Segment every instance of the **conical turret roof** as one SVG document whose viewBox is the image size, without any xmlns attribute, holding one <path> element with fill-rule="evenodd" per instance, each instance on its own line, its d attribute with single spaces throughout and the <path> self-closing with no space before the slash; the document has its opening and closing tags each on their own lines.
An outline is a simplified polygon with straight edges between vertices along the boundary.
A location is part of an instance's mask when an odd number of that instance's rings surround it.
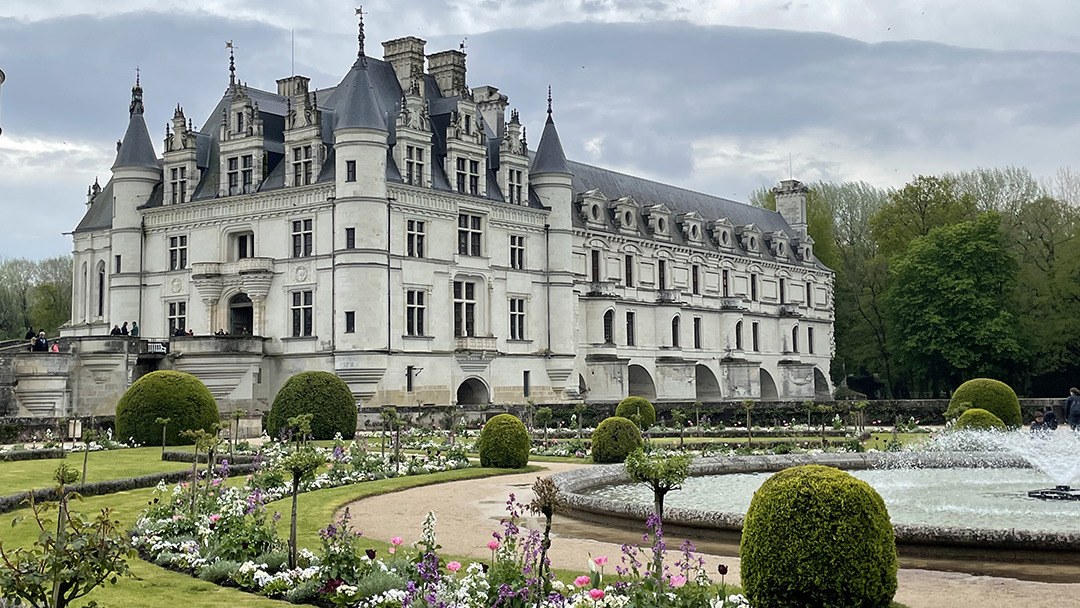
<svg viewBox="0 0 1080 608">
<path fill-rule="evenodd" d="M 334 94 L 337 99 L 335 113 L 336 117 L 334 130 L 353 128 L 367 128 L 388 131 L 386 115 L 379 105 L 368 68 L 366 58 L 360 57 L 350 71 L 338 86 Z"/>
<path fill-rule="evenodd" d="M 143 91 L 138 81 L 132 90 L 132 99 L 129 109 L 130 118 L 128 127 L 119 149 L 112 169 L 127 167 L 145 167 L 157 169 L 160 167 L 143 115 L 143 103 L 142 99 Z"/>
<path fill-rule="evenodd" d="M 550 88 L 549 87 L 548 102 L 548 116 L 529 174 L 537 174 L 552 173 L 572 175 L 567 163 L 566 157 L 552 117 Z"/>
</svg>

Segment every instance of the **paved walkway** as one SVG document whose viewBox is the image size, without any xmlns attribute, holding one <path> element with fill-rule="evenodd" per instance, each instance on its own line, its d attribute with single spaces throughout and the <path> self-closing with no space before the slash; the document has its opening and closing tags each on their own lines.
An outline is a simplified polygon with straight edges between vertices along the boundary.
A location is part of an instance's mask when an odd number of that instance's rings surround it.
<svg viewBox="0 0 1080 608">
<path fill-rule="evenodd" d="M 550 472 L 506 476 L 441 484 L 361 500 L 350 505 L 354 527 L 369 536 L 384 541 L 399 535 L 410 543 L 418 538 L 426 512 L 433 509 L 438 519 L 437 537 L 445 552 L 477 559 L 490 559 L 490 552 L 486 546 L 504 514 L 507 496 L 513 492 L 520 503 L 526 504 L 532 500 L 531 486 L 537 476 L 578 468 L 576 464 L 542 463 Z M 1014 579 L 915 569 L 900 569 L 896 600 L 912 608 L 957 608 L 969 606 L 980 608 L 1075 608 L 1080 605 L 1080 583 L 1060 584 L 1023 581 Z M 551 559 L 554 568 L 587 571 L 590 556 L 610 556 L 609 571 L 619 562 L 621 543 L 641 543 L 640 534 L 597 526 L 558 516 L 554 525 L 555 539 L 552 544 Z M 738 583 L 738 547 L 714 543 L 697 543 L 710 573 L 715 573 L 717 563 L 729 565 L 728 582 Z M 668 538 L 668 549 L 676 550 L 682 538 Z M 541 520 L 529 519 L 525 525 L 531 528 L 541 525 Z"/>
</svg>

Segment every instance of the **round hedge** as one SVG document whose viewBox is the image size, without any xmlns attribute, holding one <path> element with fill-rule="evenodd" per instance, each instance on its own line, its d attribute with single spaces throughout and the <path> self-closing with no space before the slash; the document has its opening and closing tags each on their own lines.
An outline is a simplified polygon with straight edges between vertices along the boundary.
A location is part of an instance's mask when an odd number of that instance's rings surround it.
<svg viewBox="0 0 1080 608">
<path fill-rule="evenodd" d="M 312 437 L 317 440 L 333 439 L 338 432 L 347 440 L 355 436 L 357 425 L 357 403 L 347 384 L 333 373 L 318 371 L 307 371 L 292 376 L 278 392 L 266 420 L 267 432 L 272 437 L 278 437 L 290 419 L 303 414 L 313 414 L 311 425 Z"/>
<path fill-rule="evenodd" d="M 594 463 L 619 463 L 624 462 L 627 456 L 643 444 L 640 430 L 629 418 L 615 416 L 603 420 L 596 428 L 591 437 L 591 453 Z"/>
<path fill-rule="evenodd" d="M 964 411 L 957 419 L 954 427 L 959 430 L 1005 430 L 1006 426 L 1000 418 L 987 410 L 978 408 L 971 408 Z"/>
<path fill-rule="evenodd" d="M 1022 424 L 1020 405 L 1015 392 L 1006 384 L 997 380 L 986 378 L 979 378 L 966 381 L 955 390 L 950 401 L 950 410 L 954 404 L 969 403 L 971 408 L 977 408 L 985 410 L 995 415 L 1009 428 L 1019 428 Z"/>
<path fill-rule="evenodd" d="M 481 432 L 477 447 L 482 467 L 491 467 L 517 469 L 525 467 L 529 460 L 531 441 L 527 429 L 520 419 L 510 414 L 498 414 L 486 422 Z"/>
<path fill-rule="evenodd" d="M 646 399 L 641 397 L 631 396 L 620 401 L 616 408 L 615 416 L 629 419 L 633 421 L 635 415 L 639 416 L 637 422 L 645 429 L 652 427 L 656 421 L 656 416 L 655 409 L 652 403 Z"/>
<path fill-rule="evenodd" d="M 807 465 L 787 469 L 773 475 L 755 493 L 745 519 L 741 543 L 741 582 L 751 605 L 757 608 L 788 608 L 794 606 L 813 608 L 888 608 L 897 588 L 897 556 L 894 531 L 884 501 L 870 485 L 838 469 L 817 465 Z"/>
<path fill-rule="evenodd" d="M 182 431 L 200 429 L 211 431 L 214 424 L 220 420 L 216 401 L 205 385 L 194 375 L 173 371 L 155 371 L 141 377 L 126 391 L 117 404 L 115 422 L 116 435 L 119 440 L 124 441 L 131 438 L 139 444 L 160 445 L 162 438 L 162 425 L 157 423 L 157 418 L 168 418 L 165 441 L 169 445 L 191 445 L 192 440 L 181 436 Z"/>
</svg>

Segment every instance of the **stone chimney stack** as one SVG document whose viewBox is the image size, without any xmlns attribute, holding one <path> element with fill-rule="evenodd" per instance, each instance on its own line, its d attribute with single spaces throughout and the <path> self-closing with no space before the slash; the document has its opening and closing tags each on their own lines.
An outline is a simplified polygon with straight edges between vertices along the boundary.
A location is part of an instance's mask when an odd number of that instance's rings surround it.
<svg viewBox="0 0 1080 608">
<path fill-rule="evenodd" d="M 807 210 L 806 210 L 808 187 L 797 180 L 791 179 L 781 181 L 779 186 L 772 190 L 776 199 L 776 209 L 787 222 L 799 237 L 807 237 Z"/>
<path fill-rule="evenodd" d="M 483 116 L 485 122 L 490 125 L 497 138 L 501 140 L 505 133 L 505 112 L 508 105 L 508 96 L 499 93 L 497 88 L 490 86 L 481 86 L 472 90 L 474 99 Z"/>
<path fill-rule="evenodd" d="M 448 50 L 428 56 L 428 65 L 430 74 L 434 77 L 442 95 L 448 97 L 459 95 L 464 92 L 468 94 L 466 90 L 466 54 L 459 50 Z"/>
<path fill-rule="evenodd" d="M 419 75 L 419 95 L 424 96 L 423 78 L 425 63 L 425 49 L 426 41 L 415 37 L 410 36 L 383 42 L 384 58 L 394 69 L 403 91 L 409 92 L 413 85 L 413 78 Z"/>
<path fill-rule="evenodd" d="M 301 75 L 296 75 L 287 78 L 276 80 L 278 95 L 289 98 L 308 95 L 310 79 Z"/>
</svg>

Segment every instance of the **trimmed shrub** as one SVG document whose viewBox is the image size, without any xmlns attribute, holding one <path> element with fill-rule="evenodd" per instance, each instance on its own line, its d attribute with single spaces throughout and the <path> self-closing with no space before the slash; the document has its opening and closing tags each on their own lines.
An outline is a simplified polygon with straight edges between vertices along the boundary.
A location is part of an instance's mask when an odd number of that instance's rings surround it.
<svg viewBox="0 0 1080 608">
<path fill-rule="evenodd" d="M 620 401 L 616 408 L 615 413 L 615 417 L 623 417 L 640 424 L 642 429 L 647 429 L 655 424 L 656 420 L 656 416 L 655 409 L 652 403 L 645 398 L 632 396 Z"/>
<path fill-rule="evenodd" d="M 894 531 L 884 501 L 870 485 L 838 469 L 817 465 L 808 465 L 786 469 L 770 477 L 754 495 L 745 519 L 741 543 L 741 582 L 751 605 L 757 608 L 788 608 L 794 606 L 810 608 L 888 608 L 897 588 L 897 556 Z"/>
<path fill-rule="evenodd" d="M 520 419 L 510 414 L 498 414 L 486 422 L 481 432 L 477 447 L 482 467 L 491 467 L 516 469 L 525 467 L 529 460 L 531 442 L 527 429 Z"/>
<path fill-rule="evenodd" d="M 278 392 L 266 420 L 267 433 L 272 437 L 279 437 L 283 429 L 287 427 L 289 419 L 305 414 L 312 414 L 311 429 L 313 438 L 317 440 L 333 439 L 338 432 L 347 440 L 355 436 L 357 425 L 357 403 L 347 384 L 333 373 L 318 371 L 307 371 L 292 376 Z"/>
<path fill-rule="evenodd" d="M 1019 428 L 1022 424 L 1021 411 L 1018 399 L 1014 391 L 1006 384 L 997 380 L 986 378 L 980 378 L 967 381 L 958 387 L 951 398 L 949 409 L 953 410 L 954 404 L 969 403 L 971 408 L 977 408 L 985 410 L 995 415 L 1009 428 Z"/>
<path fill-rule="evenodd" d="M 966 410 L 956 419 L 955 428 L 959 430 L 1005 430 L 1006 426 L 1000 418 L 989 411 L 979 408 L 971 408 Z"/>
<path fill-rule="evenodd" d="M 945 421 L 953 421 L 960 417 L 963 413 L 972 407 L 970 402 L 958 402 L 954 400 L 950 402 L 950 403 L 945 414 Z"/>
<path fill-rule="evenodd" d="M 622 463 L 630 453 L 643 445 L 640 429 L 629 418 L 614 416 L 603 420 L 595 429 L 591 438 L 591 452 L 593 461 L 597 463 Z"/>
<path fill-rule="evenodd" d="M 155 371 L 141 377 L 128 389 L 118 402 L 115 416 L 116 440 L 126 441 L 130 438 L 143 445 L 160 445 L 162 440 L 162 426 L 156 422 L 158 418 L 168 418 L 165 441 L 169 445 L 186 445 L 193 442 L 189 439 L 181 436 L 182 431 L 200 429 L 210 432 L 220 420 L 216 401 L 205 385 L 193 375 L 174 371 Z"/>
</svg>

